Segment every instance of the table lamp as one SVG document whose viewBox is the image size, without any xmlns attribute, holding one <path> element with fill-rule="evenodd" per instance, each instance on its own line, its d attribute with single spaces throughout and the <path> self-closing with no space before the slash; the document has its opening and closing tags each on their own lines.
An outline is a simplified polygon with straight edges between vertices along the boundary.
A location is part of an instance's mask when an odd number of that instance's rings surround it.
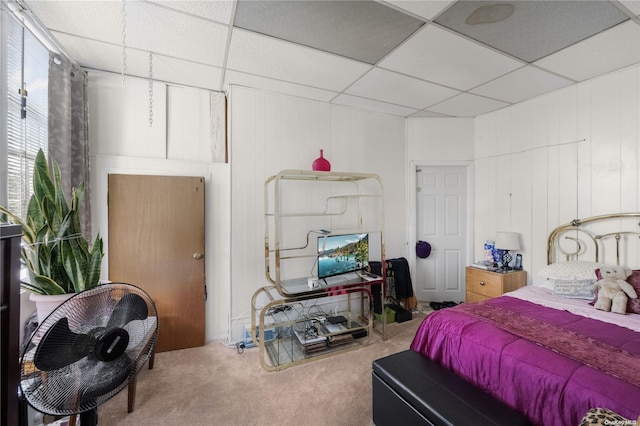
<svg viewBox="0 0 640 426">
<path fill-rule="evenodd" d="M 520 248 L 518 234 L 514 232 L 496 232 L 495 246 L 496 248 L 504 251 L 502 258 L 502 270 L 509 270 L 513 269 L 509 266 L 513 258 L 509 252 L 511 250 L 519 250 Z"/>
</svg>

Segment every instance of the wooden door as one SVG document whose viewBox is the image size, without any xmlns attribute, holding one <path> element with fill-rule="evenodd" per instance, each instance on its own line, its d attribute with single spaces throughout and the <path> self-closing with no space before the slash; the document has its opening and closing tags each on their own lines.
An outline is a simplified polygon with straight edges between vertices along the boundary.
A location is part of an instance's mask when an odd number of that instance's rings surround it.
<svg viewBox="0 0 640 426">
<path fill-rule="evenodd" d="M 192 177 L 150 176 L 110 174 L 108 184 L 108 232 L 109 280 L 116 282 L 123 282 L 139 286 L 149 294 L 156 304 L 159 318 L 159 334 L 156 351 L 165 351 L 204 345 L 205 307 L 204 219 L 204 178 Z"/>
<path fill-rule="evenodd" d="M 425 259 L 416 258 L 416 291 L 418 299 L 422 301 L 452 301 L 459 302 L 465 300 L 465 255 L 467 251 L 466 242 L 466 198 L 467 194 L 466 181 L 466 168 L 462 166 L 434 166 L 417 168 L 417 239 L 429 242 L 432 247 L 431 255 Z"/>
</svg>

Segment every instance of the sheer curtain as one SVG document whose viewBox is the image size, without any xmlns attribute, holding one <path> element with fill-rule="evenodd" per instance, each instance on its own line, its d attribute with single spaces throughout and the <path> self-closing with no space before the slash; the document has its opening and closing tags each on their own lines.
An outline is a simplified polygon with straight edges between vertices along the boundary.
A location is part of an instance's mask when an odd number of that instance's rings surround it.
<svg viewBox="0 0 640 426">
<path fill-rule="evenodd" d="M 62 185 L 69 197 L 72 187 L 77 187 L 81 182 L 85 181 L 85 192 L 81 215 L 81 225 L 85 238 L 92 240 L 91 235 L 90 209 L 91 203 L 88 135 L 87 84 L 87 77 L 85 72 L 72 65 L 69 60 L 52 52 L 49 58 L 49 116 L 48 145 L 49 155 L 60 165 Z"/>
</svg>

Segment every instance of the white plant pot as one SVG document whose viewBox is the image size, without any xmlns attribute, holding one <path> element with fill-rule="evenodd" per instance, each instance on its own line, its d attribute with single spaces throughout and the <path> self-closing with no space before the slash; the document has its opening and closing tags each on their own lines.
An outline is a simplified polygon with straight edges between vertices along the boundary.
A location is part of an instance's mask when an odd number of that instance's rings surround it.
<svg viewBox="0 0 640 426">
<path fill-rule="evenodd" d="M 74 295 L 74 293 L 57 295 L 40 295 L 33 293 L 30 294 L 30 299 L 35 303 L 38 320 L 38 324 L 42 324 L 43 321 L 59 306 Z"/>
</svg>

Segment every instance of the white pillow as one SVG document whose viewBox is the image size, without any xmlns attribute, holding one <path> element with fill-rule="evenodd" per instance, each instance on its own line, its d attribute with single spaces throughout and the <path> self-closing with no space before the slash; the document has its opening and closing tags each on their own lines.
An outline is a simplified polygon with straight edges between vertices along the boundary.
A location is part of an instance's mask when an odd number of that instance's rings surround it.
<svg viewBox="0 0 640 426">
<path fill-rule="evenodd" d="M 568 298 L 593 300 L 595 296 L 595 290 L 592 285 L 596 282 L 596 279 L 585 279 L 579 280 L 554 280 L 555 283 L 553 293 L 554 295 Z"/>
<path fill-rule="evenodd" d="M 570 261 L 568 262 L 560 262 L 548 265 L 543 268 L 539 271 L 539 275 L 548 279 L 571 280 L 597 279 L 595 272 L 595 270 L 605 265 L 596 262 L 580 261 Z"/>
<path fill-rule="evenodd" d="M 548 289 L 553 291 L 555 286 L 555 281 L 553 280 L 542 277 L 538 277 L 540 278 L 534 278 L 532 281 L 532 286 L 544 288 Z"/>
</svg>

